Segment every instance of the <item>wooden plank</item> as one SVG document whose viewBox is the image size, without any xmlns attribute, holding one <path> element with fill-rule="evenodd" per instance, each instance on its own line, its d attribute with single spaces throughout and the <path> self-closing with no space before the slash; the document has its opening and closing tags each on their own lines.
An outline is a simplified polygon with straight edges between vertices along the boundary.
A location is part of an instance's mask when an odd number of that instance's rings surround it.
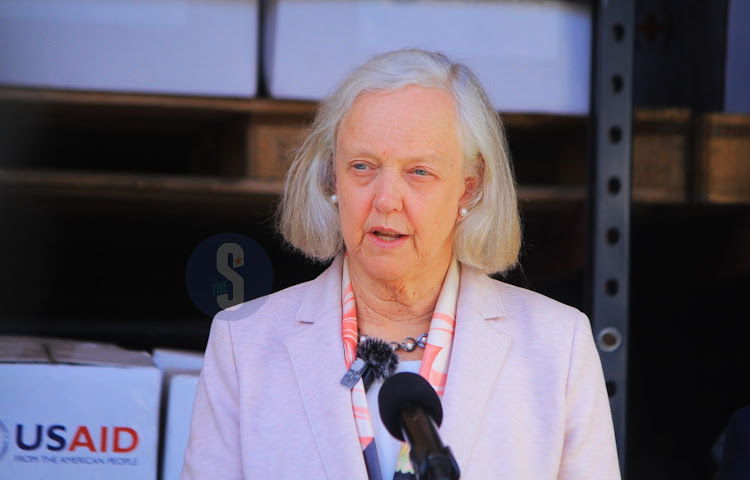
<svg viewBox="0 0 750 480">
<path fill-rule="evenodd" d="M 276 100 L 257 98 L 237 98 L 150 94 L 139 94 L 106 92 L 19 88 L 0 87 L 0 102 L 32 104 L 54 104 L 75 107 L 128 107 L 153 108 L 173 110 L 182 110 L 209 111 L 229 113 L 245 113 L 307 115 L 313 114 L 317 106 L 317 102 L 284 100 Z"/>
<path fill-rule="evenodd" d="M 238 113 L 251 113 L 309 115 L 314 113 L 318 105 L 317 101 L 285 100 L 263 98 L 215 97 L 163 94 L 147 94 L 78 90 L 45 89 L 9 87 L 0 87 L 0 101 L 8 101 L 28 103 L 50 103 L 67 104 L 72 106 L 89 105 L 134 106 L 204 110 L 215 110 Z M 508 113 L 499 112 L 506 126 L 522 128 L 538 128 L 542 126 L 561 127 L 572 123 L 586 124 L 586 116 L 570 115 Z"/>
<path fill-rule="evenodd" d="M 533 114 L 515 113 L 506 113 L 500 112 L 501 119 L 505 127 L 509 129 L 530 129 L 538 131 L 545 131 L 552 130 L 556 131 L 581 129 L 586 127 L 588 120 L 586 116 L 574 115 Z"/>
<path fill-rule="evenodd" d="M 5 197 L 17 195 L 27 198 L 41 196 L 47 198 L 72 198 L 102 200 L 127 200 L 133 202 L 152 202 L 156 200 L 174 203 L 205 203 L 209 204 L 234 203 L 240 204 L 260 200 L 273 203 L 285 188 L 282 180 L 243 178 L 231 178 L 196 176 L 160 175 L 150 175 L 118 173 L 71 172 L 46 170 L 38 171 L 12 170 L 0 170 L 0 196 Z M 581 204 L 586 198 L 585 186 L 535 186 L 523 185 L 517 190 L 521 204 L 546 205 L 553 209 L 555 205 Z"/>
<path fill-rule="evenodd" d="M 633 141 L 633 201 L 647 203 L 685 203 L 688 198 L 688 177 L 691 142 L 691 112 L 687 109 L 639 109 L 634 112 Z"/>
<path fill-rule="evenodd" d="M 551 186 L 529 185 L 519 185 L 517 193 L 519 200 L 522 204 L 526 203 L 545 204 L 554 204 L 561 203 L 566 204 L 584 202 L 587 194 L 585 186 Z"/>
<path fill-rule="evenodd" d="M 750 115 L 722 114 L 704 114 L 699 118 L 696 133 L 696 166 L 695 170 L 696 200 L 700 202 L 730 204 L 743 204 L 750 203 Z"/>
<path fill-rule="evenodd" d="M 284 100 L 261 98 L 240 98 L 155 94 L 143 94 L 114 92 L 0 87 L 0 102 L 61 104 L 73 107 L 87 106 L 142 107 L 166 109 L 216 111 L 231 113 L 250 113 L 280 115 L 297 115 L 310 116 L 314 114 L 319 103 L 315 101 Z M 561 128 L 574 125 L 585 125 L 587 120 L 585 116 L 573 115 L 506 113 L 500 113 L 506 126 L 514 128 Z"/>
<path fill-rule="evenodd" d="M 100 199 L 110 199 L 151 200 L 155 198 L 161 198 L 174 201 L 207 201 L 220 202 L 224 200 L 244 201 L 261 197 L 275 198 L 283 191 L 283 182 L 245 178 L 231 178 L 196 176 L 162 175 L 150 175 L 118 173 L 73 172 L 44 170 L 40 171 L 20 170 L 0 170 L 0 194 L 18 193 L 28 196 L 40 195 L 66 197 L 82 197 Z"/>
</svg>

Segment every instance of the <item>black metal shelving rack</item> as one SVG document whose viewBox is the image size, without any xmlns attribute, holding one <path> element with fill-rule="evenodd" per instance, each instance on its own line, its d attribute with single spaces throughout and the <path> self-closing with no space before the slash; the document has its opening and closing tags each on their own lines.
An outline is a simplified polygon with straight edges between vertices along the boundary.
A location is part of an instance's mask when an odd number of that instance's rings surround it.
<svg viewBox="0 0 750 480">
<path fill-rule="evenodd" d="M 599 350 L 610 400 L 618 448 L 620 467 L 624 478 L 626 427 L 627 372 L 629 309 L 629 276 L 632 151 L 632 95 L 635 0 L 594 0 L 592 7 L 593 32 L 592 39 L 592 64 L 588 180 L 587 309 L 592 322 L 592 330 Z"/>
</svg>

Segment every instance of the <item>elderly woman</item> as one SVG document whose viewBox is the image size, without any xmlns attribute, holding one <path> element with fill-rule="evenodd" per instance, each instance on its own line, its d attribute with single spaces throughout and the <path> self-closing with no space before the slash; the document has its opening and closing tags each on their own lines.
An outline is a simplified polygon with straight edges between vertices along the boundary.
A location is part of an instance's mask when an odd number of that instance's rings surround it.
<svg viewBox="0 0 750 480">
<path fill-rule="evenodd" d="M 419 372 L 439 394 L 445 412 L 440 437 L 451 449 L 465 479 L 619 479 L 612 421 L 600 363 L 584 313 L 532 292 L 494 280 L 486 274 L 503 272 L 515 265 L 521 243 L 515 188 L 501 124 L 477 78 L 465 67 L 435 53 L 407 49 L 375 57 L 348 76 L 331 97 L 325 100 L 290 170 L 279 211 L 279 227 L 287 242 L 314 259 L 334 262 L 314 280 L 219 313 L 213 322 L 194 408 L 191 434 L 182 479 L 296 478 L 365 479 L 414 478 L 407 447 L 390 437 L 380 421 L 376 399 L 380 380 L 365 391 L 360 383 L 351 390 L 339 384 L 355 357 L 359 335 L 397 344 L 398 371 Z"/>
</svg>

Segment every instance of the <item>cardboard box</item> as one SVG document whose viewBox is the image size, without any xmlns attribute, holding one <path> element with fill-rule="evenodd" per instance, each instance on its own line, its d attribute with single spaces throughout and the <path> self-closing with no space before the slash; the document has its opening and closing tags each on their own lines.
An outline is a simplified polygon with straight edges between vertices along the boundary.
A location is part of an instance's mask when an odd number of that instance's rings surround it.
<svg viewBox="0 0 750 480">
<path fill-rule="evenodd" d="M 124 350 L 113 345 L 26 337 L 0 337 L 0 479 L 92 479 L 153 480 L 156 476 L 160 374 L 147 353 Z"/>
<path fill-rule="evenodd" d="M 178 373 L 169 376 L 166 415 L 163 432 L 164 441 L 161 480 L 178 480 L 182 469 L 184 458 L 184 453 L 188 443 L 192 414 L 192 410 L 199 378 L 199 373 Z"/>
<path fill-rule="evenodd" d="M 727 37 L 725 75 L 725 91 L 724 106 L 726 112 L 746 114 L 750 114 L 750 55 L 750 33 L 747 28 L 747 22 L 750 17 L 750 2 L 743 0 L 730 0 L 727 18 Z"/>
<path fill-rule="evenodd" d="M 687 107 L 697 113 L 712 112 L 750 114 L 750 60 L 750 32 L 746 27 L 750 14 L 750 3 L 746 0 L 697 1 L 687 2 L 682 0 L 637 1 L 636 10 L 633 67 L 633 100 L 636 107 L 647 106 L 661 108 L 671 106 Z"/>
<path fill-rule="evenodd" d="M 220 2 L 209 0 L 0 0 L 0 85 L 153 93 L 250 97 L 255 95 L 257 90 L 258 0 L 224 0 Z"/>
<path fill-rule="evenodd" d="M 164 381 L 162 419 L 161 480 L 178 480 L 183 466 L 184 452 L 188 442 L 192 415 L 192 410 L 200 372 L 203 362 L 203 354 L 192 352 L 160 348 L 154 349 L 153 356 L 155 364 L 162 371 Z"/>
<path fill-rule="evenodd" d="M 343 2 L 339 0 L 269 0 L 264 20 L 263 66 L 266 83 L 272 97 L 317 100 L 330 93 L 345 74 L 375 54 L 406 47 L 414 47 L 442 51 L 455 60 L 466 63 L 479 77 L 497 109 L 504 112 L 535 112 L 569 114 L 587 114 L 589 109 L 591 33 L 591 16 L 589 7 L 583 2 L 549 1 L 474 0 L 460 2 L 441 0 L 360 0 Z"/>
</svg>

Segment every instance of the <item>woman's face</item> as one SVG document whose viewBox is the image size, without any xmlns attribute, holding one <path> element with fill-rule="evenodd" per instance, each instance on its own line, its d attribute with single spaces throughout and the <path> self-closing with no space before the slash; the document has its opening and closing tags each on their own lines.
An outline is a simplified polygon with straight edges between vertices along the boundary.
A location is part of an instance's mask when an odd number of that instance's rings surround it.
<svg viewBox="0 0 750 480">
<path fill-rule="evenodd" d="M 357 98 L 338 131 L 335 160 L 336 185 L 343 236 L 351 266 L 376 281 L 397 282 L 444 274 L 452 254 L 454 228 L 461 200 L 466 190 L 462 169 L 462 152 L 459 142 L 454 104 L 450 95 L 442 89 L 408 86 L 395 92 L 364 94 Z"/>
</svg>

